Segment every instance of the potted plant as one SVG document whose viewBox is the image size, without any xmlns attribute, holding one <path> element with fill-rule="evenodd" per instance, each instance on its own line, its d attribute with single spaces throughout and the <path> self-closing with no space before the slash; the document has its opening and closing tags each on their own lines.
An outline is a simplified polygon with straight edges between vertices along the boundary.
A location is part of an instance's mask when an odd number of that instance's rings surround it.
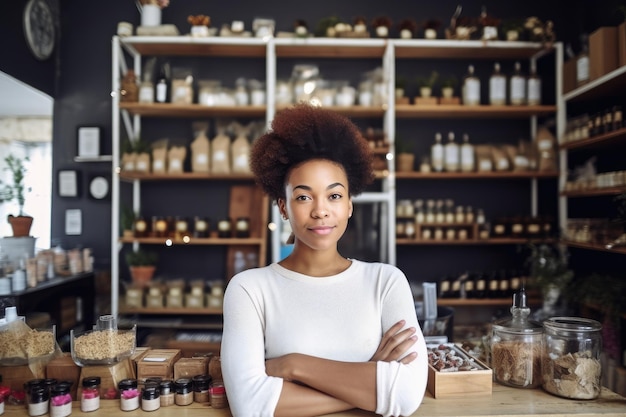
<svg viewBox="0 0 626 417">
<path fill-rule="evenodd" d="M 156 253 L 139 248 L 135 251 L 131 251 L 127 253 L 125 258 L 130 270 L 131 278 L 134 284 L 141 287 L 146 287 L 153 277 L 156 267 L 157 257 Z"/>
<path fill-rule="evenodd" d="M 136 220 L 137 216 L 133 210 L 129 207 L 125 205 L 121 206 L 120 220 L 120 224 L 122 231 L 123 237 L 128 238 L 132 238 L 134 234 L 134 224 Z"/>
<path fill-rule="evenodd" d="M 412 152 L 410 144 L 401 139 L 399 136 L 396 136 L 395 144 L 395 151 L 397 163 L 397 167 L 396 168 L 398 172 L 409 172 L 413 171 L 415 156 Z"/>
<path fill-rule="evenodd" d="M 418 26 L 414 19 L 407 18 L 400 21 L 398 27 L 400 39 L 410 39 L 414 37 L 417 31 Z"/>
<path fill-rule="evenodd" d="M 506 40 L 509 41 L 516 41 L 521 40 L 522 36 L 524 32 L 524 21 L 521 19 L 508 19 L 503 21 L 501 28 Z"/>
<path fill-rule="evenodd" d="M 419 86 L 420 96 L 423 98 L 429 98 L 432 94 L 432 90 L 435 85 L 439 75 L 436 71 L 432 71 L 429 77 L 418 77 L 417 80 L 418 88 Z"/>
<path fill-rule="evenodd" d="M 0 191 L 0 202 L 16 200 L 18 204 L 19 210 L 17 216 L 9 215 L 7 219 L 13 230 L 13 237 L 28 237 L 30 234 L 30 230 L 33 221 L 33 217 L 27 215 L 22 211 L 25 203 L 25 193 L 30 190 L 26 188 L 24 183 L 26 171 L 26 167 L 24 165 L 24 161 L 28 161 L 28 158 L 22 159 L 18 158 L 13 155 L 9 155 L 3 159 L 7 165 L 6 170 L 10 171 L 13 180 L 13 184 L 6 184 Z"/>
<path fill-rule="evenodd" d="M 439 20 L 435 19 L 430 19 L 425 21 L 423 25 L 424 29 L 424 38 L 427 39 L 437 39 L 438 35 L 438 31 L 442 24 L 443 23 Z"/>
<path fill-rule="evenodd" d="M 454 95 L 454 89 L 456 86 L 458 81 L 456 77 L 454 76 L 449 76 L 444 78 L 443 78 L 441 82 L 441 89 L 442 97 L 447 98 L 452 98 Z"/>
<path fill-rule="evenodd" d="M 401 76 L 397 76 L 395 82 L 395 95 L 396 103 L 400 101 L 405 97 L 406 79 L 406 78 Z"/>
</svg>

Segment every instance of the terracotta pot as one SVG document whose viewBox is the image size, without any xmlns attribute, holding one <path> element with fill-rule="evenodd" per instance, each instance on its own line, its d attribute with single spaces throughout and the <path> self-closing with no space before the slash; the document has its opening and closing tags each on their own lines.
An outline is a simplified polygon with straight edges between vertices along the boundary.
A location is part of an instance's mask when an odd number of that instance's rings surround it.
<svg viewBox="0 0 626 417">
<path fill-rule="evenodd" d="M 18 216 L 8 215 L 7 221 L 10 223 L 12 228 L 14 237 L 26 237 L 30 235 L 30 230 L 32 225 L 33 217 L 29 216 Z"/>
<path fill-rule="evenodd" d="M 155 272 L 156 266 L 132 266 L 129 267 L 133 284 L 139 287 L 146 287 L 153 277 Z"/>
<path fill-rule="evenodd" d="M 402 153 L 397 155 L 397 171 L 402 172 L 409 172 L 413 171 L 414 162 L 415 158 L 414 154 L 408 153 Z"/>
</svg>

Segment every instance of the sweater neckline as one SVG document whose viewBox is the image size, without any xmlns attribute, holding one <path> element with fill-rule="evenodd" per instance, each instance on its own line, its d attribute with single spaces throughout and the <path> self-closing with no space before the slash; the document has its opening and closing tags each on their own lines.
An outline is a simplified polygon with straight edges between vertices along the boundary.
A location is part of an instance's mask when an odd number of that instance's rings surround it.
<svg viewBox="0 0 626 417">
<path fill-rule="evenodd" d="M 355 260 L 347 258 L 351 263 L 347 269 L 337 274 L 328 276 L 315 277 L 300 273 L 286 268 L 277 263 L 269 264 L 273 271 L 286 278 L 297 281 L 314 283 L 312 282 L 327 283 L 336 282 L 344 279 L 348 276 L 350 276 L 357 267 L 357 263 Z"/>
</svg>

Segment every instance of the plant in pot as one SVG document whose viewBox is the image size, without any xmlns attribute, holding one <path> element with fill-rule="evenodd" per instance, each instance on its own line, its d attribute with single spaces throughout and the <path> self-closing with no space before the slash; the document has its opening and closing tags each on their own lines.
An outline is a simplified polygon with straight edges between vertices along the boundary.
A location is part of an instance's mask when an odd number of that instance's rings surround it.
<svg viewBox="0 0 626 417">
<path fill-rule="evenodd" d="M 405 96 L 406 88 L 406 78 L 405 78 L 401 76 L 397 76 L 395 82 L 395 95 L 396 103 L 401 102 Z"/>
<path fill-rule="evenodd" d="M 145 287 L 152 279 L 154 275 L 158 258 L 155 252 L 149 251 L 139 248 L 138 250 L 127 252 L 125 258 L 129 268 L 133 284 L 139 287 Z"/>
<path fill-rule="evenodd" d="M 132 238 L 134 234 L 134 226 L 137 216 L 133 210 L 129 207 L 123 204 L 121 208 L 120 219 L 120 226 L 122 230 L 122 236 L 126 238 Z"/>
<path fill-rule="evenodd" d="M 452 98 L 454 95 L 454 89 L 457 85 L 458 81 L 456 77 L 451 75 L 442 79 L 441 84 L 441 91 L 442 97 L 447 98 Z"/>
<path fill-rule="evenodd" d="M 25 203 L 25 193 L 30 190 L 25 187 L 24 181 L 25 181 L 26 168 L 24 163 L 28 158 L 22 159 L 18 158 L 13 155 L 9 155 L 3 159 L 8 166 L 4 169 L 11 172 L 13 184 L 6 184 L 0 190 L 0 202 L 8 202 L 14 200 L 18 203 L 19 210 L 17 216 L 13 215 L 9 215 L 7 219 L 13 230 L 13 237 L 28 237 L 30 234 L 30 230 L 33 221 L 33 217 L 27 215 L 22 211 Z"/>
<path fill-rule="evenodd" d="M 423 23 L 424 37 L 426 39 L 437 39 L 438 35 L 438 31 L 442 24 L 441 20 L 433 19 L 428 19 Z"/>
<path fill-rule="evenodd" d="M 398 172 L 409 172 L 413 171 L 415 156 L 412 152 L 410 144 L 401 139 L 399 136 L 397 136 L 394 144 L 397 163 L 397 168 L 396 166 Z"/>
<path fill-rule="evenodd" d="M 418 77 L 416 81 L 419 88 L 421 98 L 429 98 L 432 94 L 432 90 L 436 83 L 439 76 L 438 72 L 432 71 L 429 77 Z"/>
<path fill-rule="evenodd" d="M 501 30 L 505 37 L 506 41 L 516 41 L 523 40 L 524 28 L 524 20 L 518 18 L 514 19 L 507 19 L 502 21 Z"/>
</svg>

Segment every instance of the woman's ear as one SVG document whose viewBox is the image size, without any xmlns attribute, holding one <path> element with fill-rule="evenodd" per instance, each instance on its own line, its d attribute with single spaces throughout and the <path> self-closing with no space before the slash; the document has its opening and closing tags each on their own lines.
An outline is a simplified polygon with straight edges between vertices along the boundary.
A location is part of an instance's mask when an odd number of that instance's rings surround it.
<svg viewBox="0 0 626 417">
<path fill-rule="evenodd" d="M 277 205 L 279 209 L 279 211 L 283 219 L 284 220 L 288 220 L 287 212 L 286 207 L 285 200 L 281 198 L 277 199 Z"/>
</svg>

